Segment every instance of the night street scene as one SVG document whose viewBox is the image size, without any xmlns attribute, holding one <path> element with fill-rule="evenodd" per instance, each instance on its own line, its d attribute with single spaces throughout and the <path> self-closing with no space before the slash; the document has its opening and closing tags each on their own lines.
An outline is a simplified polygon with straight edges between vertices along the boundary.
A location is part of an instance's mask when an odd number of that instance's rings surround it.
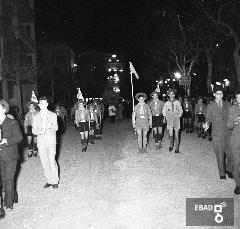
<svg viewBox="0 0 240 229">
<path fill-rule="evenodd" d="M 0 0 L 0 229 L 169 229 L 200 228 L 240 228 L 240 0 L 84 0 Z"/>
</svg>

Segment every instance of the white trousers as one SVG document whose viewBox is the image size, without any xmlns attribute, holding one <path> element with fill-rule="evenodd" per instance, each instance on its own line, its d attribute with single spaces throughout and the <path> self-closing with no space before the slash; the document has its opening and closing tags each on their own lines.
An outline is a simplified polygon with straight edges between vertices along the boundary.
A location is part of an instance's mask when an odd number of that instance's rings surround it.
<svg viewBox="0 0 240 229">
<path fill-rule="evenodd" d="M 50 145 L 38 145 L 38 147 L 39 155 L 44 172 L 44 174 L 47 180 L 47 183 L 52 184 L 58 184 L 59 180 L 58 171 L 58 166 L 56 162 L 55 155 L 56 157 L 56 144 L 52 144 Z"/>
</svg>

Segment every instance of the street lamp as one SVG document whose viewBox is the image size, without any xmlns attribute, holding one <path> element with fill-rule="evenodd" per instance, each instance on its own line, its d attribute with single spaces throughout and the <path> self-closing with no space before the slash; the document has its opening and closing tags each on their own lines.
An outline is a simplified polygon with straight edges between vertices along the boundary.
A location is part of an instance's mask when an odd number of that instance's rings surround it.
<svg viewBox="0 0 240 229">
<path fill-rule="evenodd" d="M 176 79 L 180 79 L 182 76 L 179 72 L 175 72 L 174 75 Z"/>
</svg>

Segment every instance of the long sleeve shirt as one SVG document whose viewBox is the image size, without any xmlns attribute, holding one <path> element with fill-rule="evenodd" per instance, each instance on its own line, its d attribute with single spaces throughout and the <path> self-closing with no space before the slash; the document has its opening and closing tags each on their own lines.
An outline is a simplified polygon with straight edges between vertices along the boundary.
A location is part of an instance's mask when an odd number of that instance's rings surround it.
<svg viewBox="0 0 240 229">
<path fill-rule="evenodd" d="M 237 103 L 236 105 L 234 105 L 229 108 L 229 112 L 228 117 L 227 125 L 229 129 L 233 129 L 235 133 L 237 129 L 239 134 L 240 134 L 240 107 Z"/>
</svg>

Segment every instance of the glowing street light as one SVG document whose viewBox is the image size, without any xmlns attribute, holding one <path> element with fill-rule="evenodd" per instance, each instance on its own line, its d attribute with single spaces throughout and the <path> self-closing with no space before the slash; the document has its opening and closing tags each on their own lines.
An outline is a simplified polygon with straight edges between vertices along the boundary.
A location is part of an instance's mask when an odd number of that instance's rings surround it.
<svg viewBox="0 0 240 229">
<path fill-rule="evenodd" d="M 113 54 L 112 57 L 115 58 L 116 58 L 116 54 Z"/>
<path fill-rule="evenodd" d="M 224 79 L 225 85 L 225 87 L 228 87 L 230 85 L 230 81 L 226 79 L 225 81 Z"/>
<path fill-rule="evenodd" d="M 176 79 L 180 79 L 182 76 L 179 72 L 175 72 L 174 75 Z"/>
<path fill-rule="evenodd" d="M 220 82 L 216 82 L 216 86 L 217 85 L 221 86 L 221 83 Z"/>
<path fill-rule="evenodd" d="M 109 59 L 108 62 L 111 62 L 111 59 Z"/>
</svg>

